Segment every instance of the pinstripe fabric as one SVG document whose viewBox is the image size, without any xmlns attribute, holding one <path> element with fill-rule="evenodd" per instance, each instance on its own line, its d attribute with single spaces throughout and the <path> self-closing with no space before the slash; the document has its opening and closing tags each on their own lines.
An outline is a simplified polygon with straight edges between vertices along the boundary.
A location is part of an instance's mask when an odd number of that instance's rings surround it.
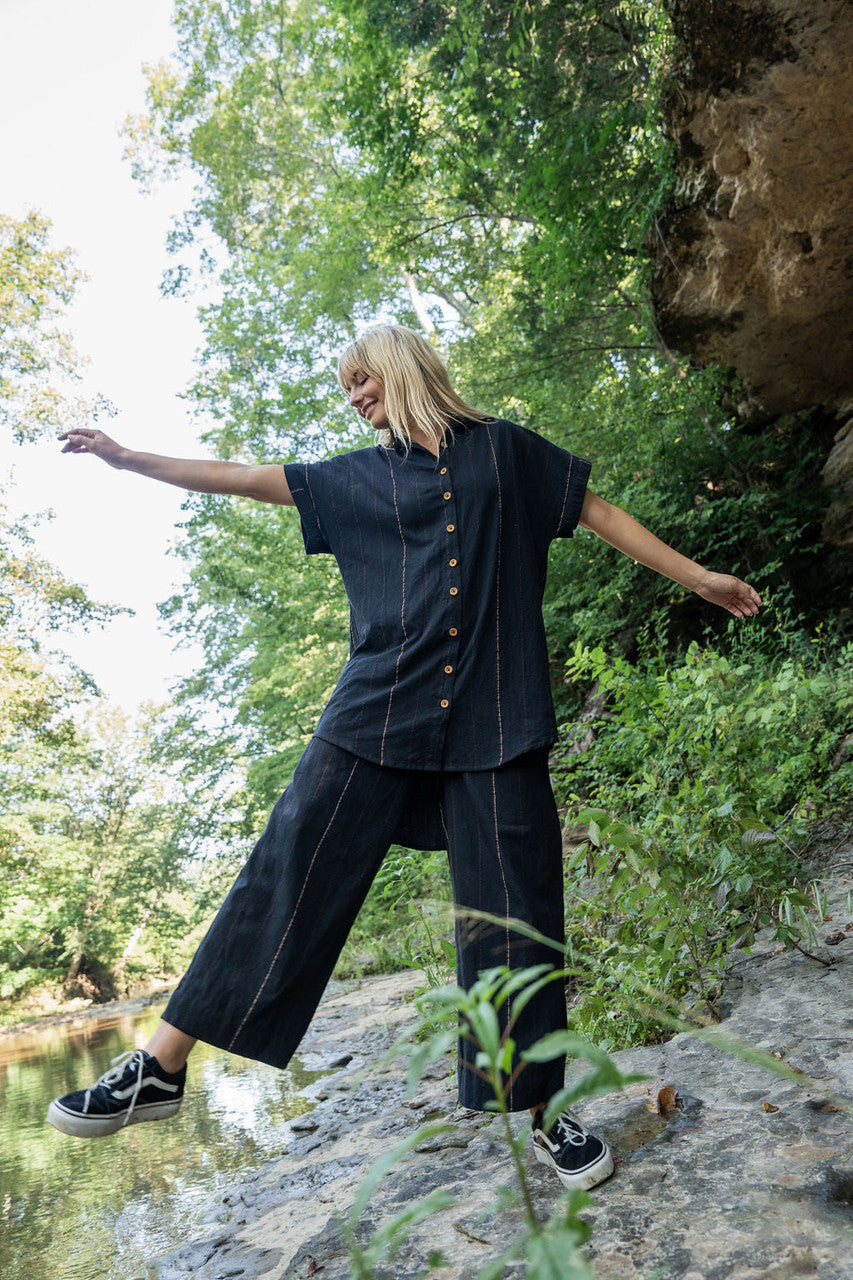
<svg viewBox="0 0 853 1280">
<path fill-rule="evenodd" d="M 486 424 L 485 429 L 488 438 L 494 466 L 497 489 L 497 553 L 494 567 L 495 587 L 494 595 L 495 599 L 495 653 L 494 657 L 496 686 L 495 697 L 497 713 L 498 747 L 498 765 L 504 762 L 504 748 L 501 691 L 500 620 L 501 586 L 501 555 L 503 540 L 503 504 L 500 475 L 491 428 Z"/>
<path fill-rule="evenodd" d="M 564 936 L 561 831 L 547 769 L 547 747 L 524 754 L 498 769 L 447 775 L 442 797 L 443 817 L 447 827 L 450 864 L 458 915 L 456 937 L 460 985 L 467 989 L 476 973 L 500 964 L 515 969 L 541 963 L 554 964 L 556 952 L 529 941 L 509 928 L 464 917 L 465 906 L 496 916 L 522 920 L 547 937 L 562 942 Z M 549 1031 L 566 1028 L 566 1004 L 561 982 L 555 981 L 544 987 L 530 1003 L 510 1031 L 520 1052 Z M 509 1109 L 520 1110 L 549 1098 L 563 1085 L 564 1061 L 521 1067 L 517 1056 L 512 1074 L 504 1081 Z M 459 1098 L 463 1105 L 482 1110 L 486 1096 L 476 1070 L 476 1046 L 463 1034 L 460 1040 Z M 502 1031 L 507 1031 L 507 1009 L 497 1010 Z"/>
<path fill-rule="evenodd" d="M 335 804 L 330 818 L 314 850 L 307 868 L 304 879 L 291 914 L 269 966 L 247 1010 L 230 1041 L 227 1049 L 233 1050 L 262 997 L 293 928 L 318 859 L 352 783 L 360 762 L 356 757 L 342 791 Z"/>
<path fill-rule="evenodd" d="M 386 764 L 385 755 L 386 738 L 394 694 L 399 684 L 400 668 L 407 640 L 406 623 L 406 584 L 407 544 L 402 524 L 397 498 L 397 487 L 393 454 L 389 453 L 388 460 L 391 476 L 394 506 L 401 543 L 401 572 L 400 595 L 401 600 L 400 619 L 401 643 L 394 670 L 394 681 L 389 692 L 387 708 L 380 747 L 379 764 Z"/>
<path fill-rule="evenodd" d="M 316 731 L 319 736 L 367 760 L 405 769 L 487 770 L 556 739 L 542 611 L 548 548 L 554 537 L 571 536 L 581 511 L 590 465 L 511 421 L 455 423 L 454 435 L 438 459 L 416 444 L 409 453 L 377 447 L 359 450 L 312 464 L 287 464 L 284 469 L 300 516 L 307 553 L 332 553 L 337 559 L 350 603 L 352 652 Z"/>
<path fill-rule="evenodd" d="M 431 779 L 446 832 L 455 898 L 460 911 L 457 924 L 458 979 L 467 990 L 481 969 L 505 963 L 515 968 L 544 961 L 553 964 L 555 952 L 532 945 L 507 926 L 491 926 L 465 916 L 465 908 L 523 920 L 560 941 L 563 927 L 560 829 L 547 772 L 547 750 L 533 751 L 493 771 L 428 773 L 378 766 L 315 737 L 306 750 L 267 827 L 163 1014 L 166 1022 L 203 1041 L 281 1067 L 286 1066 L 310 1022 L 353 921 L 390 842 L 400 814 Z M 560 982 L 554 982 L 535 997 L 511 1031 L 520 1051 L 549 1031 L 566 1026 L 566 1008 Z M 514 1073 L 505 1081 L 510 1108 L 522 1109 L 547 1099 L 562 1085 L 563 1063 L 522 1065 L 517 1056 Z M 458 1092 L 462 1105 L 481 1110 L 491 1095 L 476 1070 L 476 1051 L 462 1027 Z M 506 1010 L 498 1011 L 506 1028 Z"/>
</svg>

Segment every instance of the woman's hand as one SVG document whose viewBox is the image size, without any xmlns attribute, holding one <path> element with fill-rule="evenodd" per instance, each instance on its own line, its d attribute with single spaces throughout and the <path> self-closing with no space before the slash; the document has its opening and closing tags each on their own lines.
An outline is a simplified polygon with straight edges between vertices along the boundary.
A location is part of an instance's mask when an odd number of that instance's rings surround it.
<svg viewBox="0 0 853 1280">
<path fill-rule="evenodd" d="M 724 608 L 736 617 L 752 616 L 756 614 L 762 602 L 760 597 L 753 587 L 734 576 L 705 570 L 703 576 L 693 588 L 701 597 Z"/>
<path fill-rule="evenodd" d="M 65 441 L 62 453 L 90 453 L 100 458 L 116 469 L 122 469 L 122 460 L 127 452 L 125 448 L 99 430 L 84 428 L 61 433 L 58 440 Z"/>
</svg>

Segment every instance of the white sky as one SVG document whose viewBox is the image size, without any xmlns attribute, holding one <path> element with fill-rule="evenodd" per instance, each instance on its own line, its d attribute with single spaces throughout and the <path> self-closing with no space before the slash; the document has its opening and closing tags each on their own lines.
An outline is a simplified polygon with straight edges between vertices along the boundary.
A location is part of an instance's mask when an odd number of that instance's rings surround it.
<svg viewBox="0 0 853 1280">
<path fill-rule="evenodd" d="M 170 0 L 0 0 L 0 211 L 17 218 L 34 207 L 54 222 L 53 246 L 74 248 L 79 266 L 90 276 L 68 318 L 77 348 L 92 360 L 84 389 L 105 394 L 121 411 L 117 418 L 100 423 L 105 431 L 132 447 L 185 456 L 199 455 L 195 426 L 178 394 L 191 379 L 193 353 L 202 340 L 195 316 L 198 299 L 163 299 L 157 288 L 167 257 L 164 246 L 171 215 L 186 206 L 189 188 L 173 182 L 144 197 L 131 178 L 118 131 L 126 114 L 144 108 L 143 62 L 167 57 L 174 45 Z M 64 635 L 56 642 L 97 679 L 106 694 L 130 709 L 143 699 L 165 700 L 170 682 L 191 668 L 193 653 L 174 649 L 159 628 L 156 607 L 180 581 L 183 565 L 167 552 L 181 516 L 181 492 L 107 467 L 92 457 L 62 455 L 51 442 L 15 450 L 0 440 L 0 462 L 5 473 L 11 464 L 16 481 L 10 501 L 13 513 L 53 509 L 56 519 L 41 525 L 36 549 L 96 598 L 133 607 L 136 617 L 113 622 L 105 631 Z"/>
</svg>

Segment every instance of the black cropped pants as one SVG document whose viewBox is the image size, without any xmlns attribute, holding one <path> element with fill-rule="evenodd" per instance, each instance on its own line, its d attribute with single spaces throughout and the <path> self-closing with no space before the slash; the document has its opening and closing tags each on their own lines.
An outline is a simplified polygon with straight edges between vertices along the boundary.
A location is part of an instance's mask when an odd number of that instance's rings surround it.
<svg viewBox="0 0 853 1280">
<path fill-rule="evenodd" d="M 509 927 L 465 919 L 465 907 L 525 922 L 556 942 L 563 940 L 563 902 L 560 825 L 548 774 L 546 748 L 531 751 L 494 770 L 433 774 L 372 764 L 316 737 L 307 748 L 288 787 L 164 1012 L 163 1019 L 187 1034 L 218 1047 L 283 1068 L 289 1062 L 307 1028 L 375 874 L 410 808 L 416 809 L 425 787 L 433 787 L 438 800 L 458 914 L 456 930 L 459 985 L 468 990 L 480 971 L 500 964 L 519 969 L 537 963 L 560 964 L 560 953 L 527 940 Z M 518 1053 L 545 1034 L 566 1027 L 566 1004 L 561 980 L 553 980 L 527 1006 L 512 1031 Z M 523 1065 L 506 1091 L 508 1108 L 519 1111 L 545 1101 L 563 1084 L 563 1059 L 551 1063 Z M 477 1050 L 463 1034 L 460 1038 L 459 1097 L 462 1106 L 482 1111 L 493 1092 L 473 1069 Z"/>
</svg>

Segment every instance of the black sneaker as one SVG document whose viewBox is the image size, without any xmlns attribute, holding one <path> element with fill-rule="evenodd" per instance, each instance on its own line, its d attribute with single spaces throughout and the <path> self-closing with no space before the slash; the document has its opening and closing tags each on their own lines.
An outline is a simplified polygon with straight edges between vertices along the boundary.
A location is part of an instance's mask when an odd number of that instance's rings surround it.
<svg viewBox="0 0 853 1280">
<path fill-rule="evenodd" d="M 47 1121 L 60 1131 L 71 1136 L 90 1137 L 104 1136 L 115 1132 L 129 1124 L 172 1117 L 180 1107 L 186 1076 L 186 1066 L 174 1074 L 166 1073 L 155 1058 L 142 1049 L 126 1052 L 113 1060 L 113 1066 L 88 1089 L 70 1093 L 53 1101 L 48 1108 Z"/>
<path fill-rule="evenodd" d="M 534 1152 L 537 1160 L 553 1168 L 566 1187 L 587 1190 L 608 1178 L 615 1171 L 611 1152 L 605 1142 L 588 1131 L 567 1110 L 561 1113 L 547 1132 L 542 1129 L 543 1110 L 536 1112 L 533 1122 L 533 1136 Z"/>
</svg>

